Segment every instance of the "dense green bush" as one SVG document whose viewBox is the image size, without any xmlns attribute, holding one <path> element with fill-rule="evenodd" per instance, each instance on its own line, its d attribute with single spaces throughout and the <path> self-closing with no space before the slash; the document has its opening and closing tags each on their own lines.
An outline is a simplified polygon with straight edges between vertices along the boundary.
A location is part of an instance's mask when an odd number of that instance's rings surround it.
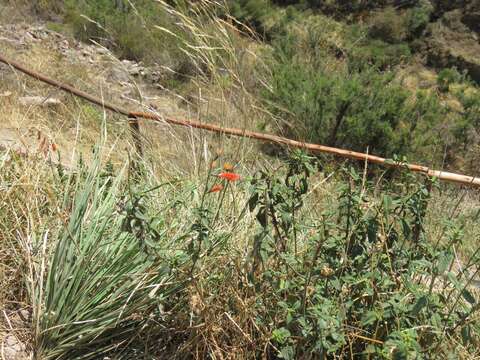
<svg viewBox="0 0 480 360">
<path fill-rule="evenodd" d="M 460 82 L 462 80 L 462 76 L 458 71 L 457 69 L 453 68 L 448 68 L 441 70 L 438 74 L 437 81 L 438 87 L 441 92 L 448 92 L 450 87 L 452 84 Z"/>
<path fill-rule="evenodd" d="M 422 1 L 420 5 L 413 8 L 408 11 L 407 16 L 407 26 L 410 38 L 414 38 L 420 35 L 425 28 L 428 24 L 433 11 L 433 6 L 427 1 Z"/>
<path fill-rule="evenodd" d="M 262 94 L 272 112 L 287 124 L 280 129 L 283 133 L 307 141 L 343 147 L 359 151 L 369 151 L 387 156 L 395 154 L 415 155 L 418 161 L 422 160 L 433 161 L 450 136 L 455 136 L 450 125 L 445 123 L 449 136 L 437 136 L 445 113 L 436 93 L 423 92 L 416 95 L 404 89 L 395 78 L 394 67 L 410 59 L 411 53 L 407 43 L 388 43 L 382 40 L 369 38 L 367 27 L 344 25 L 322 16 L 310 16 L 302 20 L 296 20 L 288 27 L 285 35 L 273 41 L 273 49 L 268 65 L 271 72 L 269 86 Z"/>
<path fill-rule="evenodd" d="M 391 74 L 382 74 L 373 69 L 351 74 L 329 73 L 322 69 L 313 69 L 301 64 L 280 63 L 274 68 L 271 91 L 265 91 L 264 96 L 272 105 L 273 111 L 284 119 L 288 119 L 290 124 L 288 132 L 306 141 L 350 148 L 354 150 L 363 151 L 368 147 L 370 151 L 390 156 L 396 153 L 407 153 L 412 145 L 410 132 L 433 111 L 433 104 L 424 111 L 420 109 L 420 103 L 409 101 L 410 93 L 394 83 Z"/>
<path fill-rule="evenodd" d="M 411 59 L 412 55 L 409 45 L 405 43 L 395 44 L 390 44 L 380 40 L 371 40 L 367 39 L 351 49 L 347 53 L 349 68 L 353 71 L 361 70 L 366 67 L 373 67 L 383 71 L 391 69 L 396 66 L 406 62 Z"/>
</svg>

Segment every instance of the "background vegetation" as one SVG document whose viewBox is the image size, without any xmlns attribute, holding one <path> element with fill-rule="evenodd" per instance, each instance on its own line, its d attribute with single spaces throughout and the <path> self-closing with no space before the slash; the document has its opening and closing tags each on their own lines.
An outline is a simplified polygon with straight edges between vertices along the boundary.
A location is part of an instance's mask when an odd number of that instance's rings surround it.
<svg viewBox="0 0 480 360">
<path fill-rule="evenodd" d="M 76 37 L 84 41 L 95 41 L 112 49 L 121 58 L 160 64 L 171 71 L 162 78 L 163 84 L 184 92 L 192 88 L 184 85 L 197 75 L 214 76 L 218 69 L 228 68 L 219 57 L 205 68 L 189 55 L 194 41 L 191 28 L 180 25 L 179 14 L 203 20 L 203 27 L 214 27 L 211 15 L 234 24 L 248 38 L 263 40 L 261 48 L 256 53 L 262 60 L 242 75 L 243 85 L 277 120 L 261 119 L 260 125 L 300 139 L 364 151 L 374 152 L 389 157 L 395 154 L 430 163 L 476 173 L 478 137 L 475 124 L 477 111 L 472 99 L 465 99 L 465 88 L 477 92 L 477 84 L 469 80 L 470 68 L 438 68 L 438 82 L 426 86 L 406 87 L 398 75 L 403 69 L 424 67 L 432 30 L 431 24 L 445 13 L 452 19 L 454 7 L 435 1 L 286 1 L 252 0 L 228 1 L 224 7 L 207 2 L 188 4 L 181 1 L 167 3 L 148 1 L 107 1 L 72 0 L 61 2 L 38 0 L 32 8 L 45 16 L 60 16 Z M 235 49 L 229 56 L 242 57 Z M 232 43 L 235 48 L 241 40 L 237 37 Z M 459 106 L 451 107 L 451 101 L 460 102 Z M 463 91 L 451 85 L 462 84 Z M 245 82 L 248 73 L 253 78 Z M 236 21 L 246 24 L 249 28 L 245 28 Z M 459 67 L 466 65 L 459 61 Z"/>
<path fill-rule="evenodd" d="M 89 106 L 67 100 L 65 112 L 50 113 L 40 109 L 31 117 L 81 119 L 79 127 L 88 126 L 84 156 L 67 168 L 57 164 L 63 154 L 51 152 L 47 160 L 0 151 L 0 255 L 3 285 L 0 300 L 7 320 L 0 333 L 16 331 L 37 359 L 157 358 L 268 359 L 474 359 L 480 357 L 479 231 L 479 194 L 414 176 L 406 171 L 383 170 L 365 164 L 349 166 L 299 152 L 275 149 L 270 157 L 239 140 L 162 129 L 144 124 L 145 154 L 140 162 L 127 139 L 126 126 L 112 125 L 113 118 Z M 226 125 L 265 129 L 304 140 L 397 158 L 404 155 L 419 162 L 478 173 L 478 87 L 464 68 L 433 69 L 423 57 L 431 22 L 445 10 L 437 3 L 370 1 L 233 1 L 222 4 L 206 1 L 192 3 L 139 1 L 38 0 L 28 9 L 48 20 L 52 26 L 81 40 L 98 42 L 122 58 L 170 68 L 159 81 L 164 91 L 176 94 L 197 117 Z M 9 316 L 26 310 L 23 332 L 8 327 Z M 27 86 L 14 76 L 0 85 L 18 93 Z M 89 82 L 84 67 L 70 74 L 78 86 Z M 14 101 L 5 105 L 5 114 L 15 115 Z M 412 75 L 429 73 L 427 86 Z M 158 152 L 159 138 L 168 151 Z M 46 54 L 43 63 L 54 63 Z"/>
</svg>

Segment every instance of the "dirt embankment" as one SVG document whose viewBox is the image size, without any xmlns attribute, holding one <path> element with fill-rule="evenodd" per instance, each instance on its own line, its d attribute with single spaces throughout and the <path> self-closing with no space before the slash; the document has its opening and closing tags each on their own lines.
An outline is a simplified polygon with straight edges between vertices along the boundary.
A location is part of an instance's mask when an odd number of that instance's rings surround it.
<svg viewBox="0 0 480 360">
<path fill-rule="evenodd" d="M 160 66 L 148 67 L 138 62 L 117 59 L 109 50 L 99 45 L 82 43 L 70 37 L 49 29 L 42 23 L 31 24 L 21 23 L 0 25 L 0 49 L 4 55 L 42 73 L 132 110 L 150 108 L 171 116 L 185 116 L 185 112 L 181 107 L 181 100 L 162 87 L 162 77 L 166 70 Z M 0 125 L 0 149 L 12 149 L 22 154 L 35 154 L 50 158 L 57 158 L 53 152 L 58 148 L 62 151 L 63 157 L 62 164 L 67 165 L 73 161 L 74 148 L 78 148 L 79 144 L 74 141 L 76 136 L 75 119 L 80 114 L 75 114 L 72 105 L 75 105 L 82 117 L 87 118 L 102 116 L 101 109 L 91 109 L 57 90 L 43 85 L 16 72 L 4 64 L 0 64 L 0 106 L 3 110 L 3 119 Z M 96 129 L 86 141 L 88 147 L 95 142 L 99 132 Z M 81 123 L 86 130 L 90 125 L 87 119 Z"/>
</svg>

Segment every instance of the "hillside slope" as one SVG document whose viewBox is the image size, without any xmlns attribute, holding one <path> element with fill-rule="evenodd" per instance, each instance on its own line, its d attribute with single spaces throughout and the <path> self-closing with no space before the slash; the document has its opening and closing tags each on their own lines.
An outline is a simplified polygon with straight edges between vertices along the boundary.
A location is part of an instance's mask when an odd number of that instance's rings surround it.
<svg viewBox="0 0 480 360">
<path fill-rule="evenodd" d="M 323 157 L 274 146 L 264 147 L 244 139 L 141 121 L 144 156 L 138 159 L 126 119 L 67 95 L 0 64 L 0 330 L 0 355 L 6 359 L 239 359 L 477 359 L 480 355 L 480 201 L 478 189 L 445 184 L 406 171 Z M 478 172 L 476 149 L 477 85 L 457 70 L 435 68 L 434 46 L 445 47 L 457 58 L 470 56 L 465 46 L 475 49 L 468 31 L 457 43 L 451 12 L 473 31 L 477 30 L 458 7 L 431 13 L 417 43 L 405 37 L 404 24 L 415 2 L 399 8 L 383 7 L 348 17 L 349 5 L 378 2 L 327 2 L 340 7 L 319 10 L 311 0 L 290 8 L 278 1 L 239 1 L 237 10 L 209 1 L 170 4 L 146 1 L 49 1 L 12 7 L 12 2 L 0 9 L 0 52 L 42 73 L 129 109 L 147 109 L 166 115 L 279 134 L 394 156 L 395 152 L 445 168 Z M 160 39 L 166 44 L 146 54 L 144 45 Z M 131 39 L 144 31 L 150 34 L 132 44 Z M 228 10 L 244 11 L 229 17 Z"/>
</svg>

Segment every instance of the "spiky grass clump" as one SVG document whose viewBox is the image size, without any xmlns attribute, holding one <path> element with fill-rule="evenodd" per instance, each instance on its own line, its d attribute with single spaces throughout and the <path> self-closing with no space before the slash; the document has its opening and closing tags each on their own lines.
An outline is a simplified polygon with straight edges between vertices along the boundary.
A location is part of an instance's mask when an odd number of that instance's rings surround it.
<svg viewBox="0 0 480 360">
<path fill-rule="evenodd" d="M 135 341 L 142 329 L 153 324 L 162 316 L 163 298 L 176 291 L 182 283 L 182 277 L 175 273 L 188 264 L 188 257 L 178 257 L 179 253 L 172 241 L 179 238 L 160 236 L 173 228 L 152 230 L 138 202 L 132 202 L 124 195 L 127 185 L 123 171 L 113 177 L 107 173 L 101 173 L 97 161 L 89 171 L 82 170 L 77 174 L 63 178 L 64 192 L 62 212 L 66 216 L 57 237 L 56 233 L 32 231 L 27 249 L 36 248 L 30 258 L 31 275 L 29 286 L 32 299 L 34 324 L 33 335 L 36 356 L 47 359 L 93 358 L 113 349 L 120 349 Z M 143 243 L 153 232 L 156 236 L 155 253 L 147 251 Z M 173 261 L 178 265 L 174 271 L 171 266 Z"/>
</svg>

